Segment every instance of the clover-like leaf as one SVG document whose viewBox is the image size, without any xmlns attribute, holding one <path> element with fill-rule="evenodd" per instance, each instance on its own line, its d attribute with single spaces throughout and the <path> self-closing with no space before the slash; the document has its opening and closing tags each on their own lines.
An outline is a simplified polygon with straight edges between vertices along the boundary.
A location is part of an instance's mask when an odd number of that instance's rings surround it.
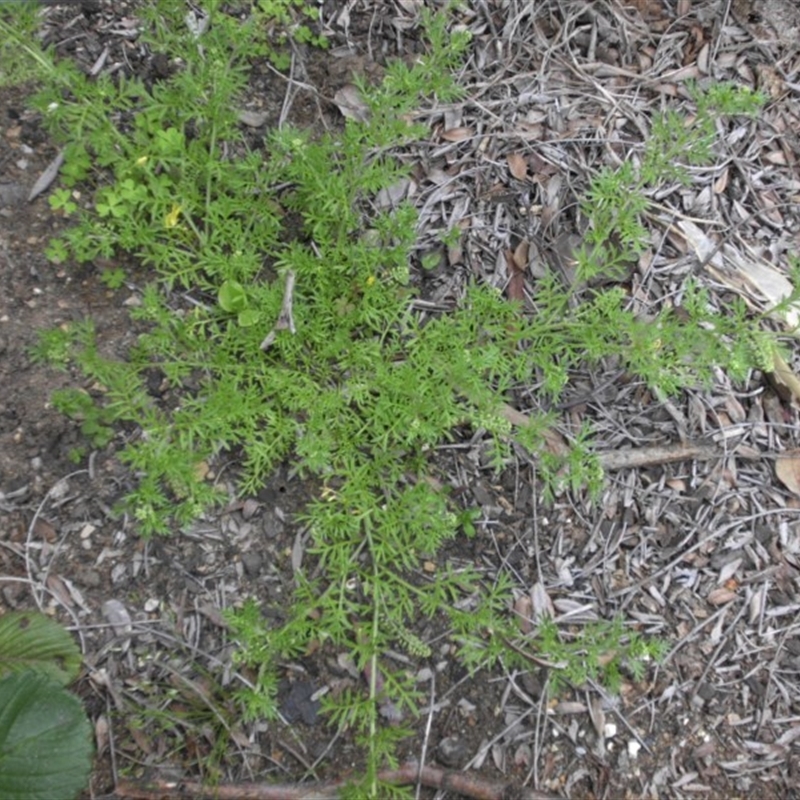
<svg viewBox="0 0 800 800">
<path fill-rule="evenodd" d="M 246 293 L 242 284 L 234 280 L 228 280 L 223 283 L 219 290 L 218 297 L 218 301 L 223 310 L 229 313 L 234 313 L 238 314 L 246 309 L 248 304 Z"/>
<path fill-rule="evenodd" d="M 240 311 L 237 318 L 238 322 L 241 327 L 249 327 L 254 325 L 260 320 L 260 315 L 258 311 L 253 309 L 245 309 Z"/>
</svg>

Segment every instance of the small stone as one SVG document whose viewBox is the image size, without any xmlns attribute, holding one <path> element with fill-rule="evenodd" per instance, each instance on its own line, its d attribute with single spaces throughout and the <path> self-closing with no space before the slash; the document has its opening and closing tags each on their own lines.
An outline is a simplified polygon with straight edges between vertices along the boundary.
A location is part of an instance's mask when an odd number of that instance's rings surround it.
<svg viewBox="0 0 800 800">
<path fill-rule="evenodd" d="M 467 716 L 473 715 L 477 707 L 472 703 L 465 698 L 461 698 L 457 704 L 462 715 Z"/>
<path fill-rule="evenodd" d="M 263 563 L 261 555 L 256 552 L 251 551 L 242 554 L 241 559 L 245 572 L 249 578 L 253 578 L 257 577 L 261 571 Z"/>
<path fill-rule="evenodd" d="M 241 511 L 243 519 L 247 521 L 253 518 L 253 517 L 260 507 L 260 503 L 254 498 L 247 498 L 243 503 Z"/>
<path fill-rule="evenodd" d="M 268 113 L 244 109 L 238 113 L 238 118 L 241 123 L 249 127 L 256 128 L 263 126 L 268 120 L 269 116 Z"/>
<path fill-rule="evenodd" d="M 284 521 L 275 509 L 266 509 L 262 515 L 261 524 L 262 531 L 265 537 L 269 539 L 276 538 L 283 533 L 285 526 Z"/>
<path fill-rule="evenodd" d="M 433 678 L 433 672 L 429 667 L 425 667 L 420 669 L 416 676 L 416 683 L 427 683 Z"/>
<path fill-rule="evenodd" d="M 83 585 L 90 588 L 98 588 L 102 583 L 102 578 L 99 572 L 94 569 L 83 567 L 76 570 L 76 576 L 79 582 Z"/>
<path fill-rule="evenodd" d="M 458 736 L 450 736 L 441 741 L 437 749 L 439 759 L 444 766 L 455 768 L 461 768 L 466 764 L 469 755 L 467 743 Z"/>
<path fill-rule="evenodd" d="M 81 530 L 79 535 L 81 539 L 86 539 L 90 538 L 92 534 L 96 531 L 96 527 L 88 522 Z"/>
</svg>

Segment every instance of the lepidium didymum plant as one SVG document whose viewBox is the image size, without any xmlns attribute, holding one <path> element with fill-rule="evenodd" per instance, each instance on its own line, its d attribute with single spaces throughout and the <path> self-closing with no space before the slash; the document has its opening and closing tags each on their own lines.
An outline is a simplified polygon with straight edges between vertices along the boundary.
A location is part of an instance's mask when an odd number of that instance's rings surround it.
<svg viewBox="0 0 800 800">
<path fill-rule="evenodd" d="M 241 696 L 249 715 L 276 717 L 277 662 L 321 647 L 346 656 L 366 684 L 323 701 L 333 723 L 356 731 L 369 755 L 360 791 L 376 798 L 394 790 L 377 786 L 378 769 L 394 762 L 397 740 L 408 733 L 418 700 L 415 678 L 383 657 L 398 647 L 423 658 L 432 652 L 410 625 L 427 618 L 448 631 L 449 640 L 470 669 L 502 658 L 524 662 L 524 656 L 506 644 L 518 634 L 508 612 L 509 582 L 503 575 L 487 577 L 468 567 L 442 563 L 431 573 L 419 568 L 455 536 L 471 534 L 470 515 L 454 503 L 432 473 L 430 453 L 460 426 L 487 432 L 497 466 L 503 465 L 512 440 L 541 453 L 546 417 L 514 430 L 501 409 L 514 388 L 535 379 L 557 401 L 572 368 L 611 355 L 669 390 L 724 363 L 730 325 L 713 317 L 702 292 L 688 291 L 685 320 L 668 311 L 645 323 L 627 309 L 622 289 L 600 290 L 576 305 L 560 281 L 546 277 L 537 288 L 536 313 L 528 316 L 488 286 L 472 285 L 458 310 L 422 323 L 413 311 L 409 264 L 416 237 L 416 210 L 409 204 L 373 213 L 367 201 L 404 174 L 392 151 L 426 132 L 406 121 L 428 96 L 452 102 L 461 92 L 450 76 L 470 41 L 466 33 L 449 33 L 446 12 L 423 14 L 428 50 L 412 64 L 391 63 L 380 87 L 360 87 L 369 112 L 366 121 L 347 120 L 343 130 L 318 136 L 289 128 L 269 132 L 264 153 L 247 153 L 234 110 L 246 87 L 248 60 L 263 48 L 258 21 L 233 20 L 217 0 L 206 4 L 210 22 L 202 35 L 186 27 L 184 2 L 161 0 L 145 10 L 151 47 L 172 53 L 174 71 L 149 88 L 135 78 L 62 81 L 44 89 L 36 102 L 67 151 L 61 187 L 50 198 L 54 208 L 75 218 L 75 225 L 49 249 L 53 259 L 110 257 L 121 251 L 134 254 L 153 277 L 131 315 L 142 333 L 124 361 L 101 356 L 90 321 L 44 335 L 34 355 L 66 367 L 72 359 L 101 390 L 104 418 L 132 423 L 140 433 L 119 450 L 139 480 L 126 502 L 143 535 L 170 534 L 221 498 L 205 477 L 214 458 L 236 457 L 242 493 L 255 492 L 286 458 L 323 488 L 304 513 L 311 537 L 307 558 L 314 568 L 300 575 L 286 620 L 273 629 L 253 601 L 231 615 L 242 661 L 255 669 L 254 686 Z M 600 480 L 585 439 L 568 459 L 574 484 Z M 149 391 L 147 375 L 157 369 L 172 399 L 165 403 Z M 292 324 L 275 329 L 291 289 Z M 547 457 L 542 466 L 553 478 L 562 465 Z"/>
</svg>

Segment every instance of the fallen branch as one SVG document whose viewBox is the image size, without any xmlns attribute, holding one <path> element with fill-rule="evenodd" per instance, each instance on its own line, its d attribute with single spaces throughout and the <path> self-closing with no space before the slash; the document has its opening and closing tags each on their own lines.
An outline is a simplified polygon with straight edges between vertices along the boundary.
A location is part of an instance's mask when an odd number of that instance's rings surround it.
<svg viewBox="0 0 800 800">
<path fill-rule="evenodd" d="M 615 470 L 645 467 L 688 460 L 710 460 L 732 456 L 751 459 L 760 458 L 764 456 L 750 448 L 737 450 L 735 447 L 726 449 L 716 444 L 686 443 L 648 446 L 640 448 L 602 452 L 597 455 L 604 470 Z"/>
<path fill-rule="evenodd" d="M 645 446 L 646 447 L 601 452 L 596 455 L 603 470 L 611 471 L 632 468 L 639 468 L 688 460 L 710 460 L 735 456 L 740 458 L 755 459 L 766 457 L 764 453 L 759 453 L 751 448 L 726 448 L 714 443 L 700 442 L 694 443 L 687 442 L 676 444 Z M 555 455 L 564 457 L 568 452 L 568 446 L 565 439 L 554 430 L 547 430 L 543 433 L 546 448 Z M 530 422 L 530 417 L 505 403 L 500 409 L 501 415 L 514 426 L 524 426 Z"/>
<path fill-rule="evenodd" d="M 302 785 L 277 785 L 250 783 L 205 786 L 198 782 L 188 781 L 179 782 L 155 780 L 144 784 L 121 782 L 116 786 L 115 793 L 117 797 L 126 800 L 176 800 L 188 798 L 195 800 L 338 800 L 348 782 L 340 781 Z M 420 767 L 414 763 L 407 763 L 398 769 L 382 771 L 378 776 L 379 782 L 396 785 L 412 785 L 418 782 L 423 786 L 440 790 L 447 790 L 475 800 L 559 800 L 556 796 L 511 784 L 488 781 L 466 773 L 430 767 Z"/>
</svg>

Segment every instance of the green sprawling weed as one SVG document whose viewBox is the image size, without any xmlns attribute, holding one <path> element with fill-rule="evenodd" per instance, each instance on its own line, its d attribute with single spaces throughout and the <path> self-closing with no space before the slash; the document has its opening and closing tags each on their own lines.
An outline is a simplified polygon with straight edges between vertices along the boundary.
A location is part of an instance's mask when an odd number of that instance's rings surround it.
<svg viewBox="0 0 800 800">
<path fill-rule="evenodd" d="M 172 74 L 150 86 L 118 75 L 87 78 L 68 64 L 50 62 L 51 76 L 34 100 L 53 136 L 65 146 L 66 160 L 50 204 L 75 222 L 49 249 L 51 259 L 89 261 L 125 250 L 153 271 L 133 317 L 144 331 L 124 362 L 100 355 L 90 322 L 44 333 L 34 355 L 63 367 L 73 360 L 103 391 L 99 413 L 91 415 L 88 394 L 61 394 L 60 407 L 81 419 L 95 445 L 104 443 L 110 422 L 134 422 L 143 434 L 125 445 L 120 454 L 139 479 L 127 501 L 144 535 L 170 533 L 222 498 L 198 466 L 227 452 L 237 456 L 242 493 L 255 492 L 285 458 L 325 487 L 304 513 L 310 528 L 314 576 L 301 574 L 289 614 L 280 627 L 270 627 L 254 601 L 231 615 L 242 661 L 255 668 L 258 680 L 242 697 L 251 716 L 276 717 L 276 662 L 320 646 L 347 652 L 368 686 L 324 701 L 332 722 L 353 729 L 371 755 L 363 789 L 377 797 L 376 770 L 393 759 L 396 743 L 410 728 L 383 724 L 388 702 L 398 719 L 411 719 L 419 699 L 413 675 L 381 658 L 392 647 L 425 657 L 430 649 L 409 628 L 423 617 L 446 627 L 463 663 L 474 669 L 502 658 L 523 665 L 516 624 L 509 615 L 510 580 L 445 563 L 422 577 L 418 566 L 454 537 L 475 534 L 471 519 L 431 477 L 431 451 L 461 428 L 486 431 L 497 467 L 504 465 L 514 441 L 539 456 L 551 491 L 559 480 L 597 488 L 602 477 L 591 455 L 591 429 L 576 434 L 568 457 L 550 455 L 544 446 L 545 417 L 514 428 L 502 410 L 513 389 L 536 382 L 551 401 L 559 398 L 574 368 L 610 357 L 665 394 L 707 379 L 721 366 L 737 378 L 768 360 L 773 345 L 737 304 L 719 317 L 700 286 L 686 285 L 680 312 L 666 307 L 638 317 L 621 286 L 587 291 L 578 298 L 553 275 L 538 282 L 533 315 L 478 282 L 469 286 L 458 310 L 422 322 L 414 310 L 409 258 L 416 241 L 416 212 L 410 203 L 371 212 L 369 201 L 405 174 L 391 150 L 425 133 L 407 119 L 429 97 L 453 102 L 461 93 L 451 76 L 470 42 L 466 33 L 449 34 L 446 12 L 423 15 L 429 50 L 411 65 L 395 61 L 378 87 L 361 86 L 369 118 L 322 135 L 288 128 L 271 130 L 263 152 L 248 152 L 236 117 L 252 57 L 273 55 L 263 37 L 265 14 L 298 34 L 295 2 L 262 1 L 248 21 L 229 17 L 221 0 L 205 3 L 210 22 L 201 34 L 186 27 L 186 3 L 162 0 L 143 9 L 150 47 L 171 56 Z M 728 86 L 696 93 L 697 118 L 692 126 L 674 112 L 657 118 L 639 161 L 599 170 L 581 202 L 590 224 L 578 262 L 582 280 L 622 266 L 646 248 L 649 195 L 664 181 L 683 178 L 682 157 L 710 159 L 718 113 L 752 113 L 760 99 Z M 576 641 L 553 625 L 542 625 L 540 651 L 572 666 L 564 676 L 576 682 L 604 675 L 613 684 L 623 663 L 634 672 L 657 651 L 615 623 L 584 629 Z M 166 406 L 148 392 L 146 374 L 157 367 L 177 401 Z"/>
</svg>

